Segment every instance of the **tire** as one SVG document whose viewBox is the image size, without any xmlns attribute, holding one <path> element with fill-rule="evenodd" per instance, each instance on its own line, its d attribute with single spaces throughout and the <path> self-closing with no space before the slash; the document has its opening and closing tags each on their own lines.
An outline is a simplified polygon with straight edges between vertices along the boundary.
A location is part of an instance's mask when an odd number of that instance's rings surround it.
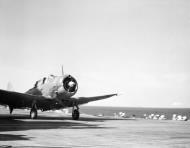
<svg viewBox="0 0 190 148">
<path fill-rule="evenodd" d="M 37 117 L 37 110 L 35 109 L 31 109 L 30 114 L 30 118 L 32 119 L 36 119 Z"/>
<path fill-rule="evenodd" d="M 74 120 L 78 120 L 80 116 L 80 115 L 79 111 L 75 109 L 74 111 L 73 109 L 72 116 L 73 121 Z"/>
</svg>

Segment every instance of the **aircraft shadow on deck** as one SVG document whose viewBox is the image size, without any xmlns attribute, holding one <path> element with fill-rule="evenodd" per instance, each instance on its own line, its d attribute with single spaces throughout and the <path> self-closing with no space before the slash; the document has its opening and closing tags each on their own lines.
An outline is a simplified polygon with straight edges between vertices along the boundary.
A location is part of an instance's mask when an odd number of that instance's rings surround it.
<svg viewBox="0 0 190 148">
<path fill-rule="evenodd" d="M 27 137 L 24 135 L 15 135 L 14 132 L 15 131 L 38 130 L 53 129 L 102 129 L 112 129 L 117 127 L 112 127 L 112 125 L 109 126 L 111 127 L 105 127 L 102 123 L 108 120 L 121 120 L 112 118 L 91 116 L 92 117 L 85 117 L 81 116 L 79 120 L 77 121 L 72 120 L 72 117 L 66 116 L 55 116 L 39 115 L 37 119 L 30 119 L 28 115 L 22 114 L 14 114 L 10 116 L 6 114 L 1 114 L 0 117 L 0 141 L 4 141 L 23 140 L 29 140 L 34 137 Z M 13 132 L 13 134 L 9 134 L 1 133 L 2 132 L 7 132 L 9 131 Z"/>
<path fill-rule="evenodd" d="M 0 115 L 0 132 L 9 131 L 20 131 L 38 129 L 61 129 L 86 129 L 109 128 L 113 128 L 111 127 L 104 127 L 103 124 L 96 124 L 96 122 L 103 122 L 104 120 L 103 118 L 102 120 L 95 118 L 86 118 L 81 117 L 80 120 L 76 121 L 71 120 L 71 117 L 54 117 L 38 116 L 38 119 L 32 120 L 33 119 L 29 119 L 29 117 L 25 115 L 17 116 L 16 115 L 14 116 L 8 117 L 10 116 L 4 116 Z M 81 121 L 88 121 L 86 122 L 79 122 Z M 90 121 L 92 121 L 91 123 L 87 123 Z"/>
<path fill-rule="evenodd" d="M 26 135 L 22 135 L 8 134 L 0 134 L 0 141 L 10 141 L 23 140 L 30 140 L 30 138 L 27 138 Z M 1 144 L 0 146 L 1 148 Z M 7 145 L 7 147 L 8 147 L 8 146 Z"/>
<path fill-rule="evenodd" d="M 25 115 L 14 115 L 10 117 L 11 116 L 0 115 L 0 141 L 4 141 L 23 140 L 29 140 L 34 137 L 25 137 L 25 135 L 15 135 L 14 132 L 15 131 L 37 130 L 54 129 L 99 129 L 103 129 L 114 128 L 112 127 L 105 127 L 101 124 L 91 123 L 93 122 L 89 123 L 79 122 L 82 121 L 96 121 L 99 119 L 93 118 L 83 118 L 81 117 L 79 121 L 75 121 L 71 120 L 71 117 L 54 117 L 38 116 L 38 119 L 32 120 L 33 119 L 29 119 L 29 117 Z M 2 132 L 7 132 L 9 131 L 13 132 L 13 134 L 9 134 L 1 133 Z"/>
</svg>

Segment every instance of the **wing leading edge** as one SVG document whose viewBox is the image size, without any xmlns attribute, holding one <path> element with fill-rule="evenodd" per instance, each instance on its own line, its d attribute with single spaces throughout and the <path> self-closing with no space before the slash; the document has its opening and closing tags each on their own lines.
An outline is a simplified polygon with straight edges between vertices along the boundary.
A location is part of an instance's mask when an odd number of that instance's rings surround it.
<svg viewBox="0 0 190 148">
<path fill-rule="evenodd" d="M 105 99 L 115 96 L 117 96 L 117 94 L 112 94 L 99 96 L 89 97 L 82 97 L 74 98 L 76 97 L 68 98 L 61 98 L 63 99 L 58 98 L 54 98 L 52 99 L 41 96 L 29 95 L 29 94 L 14 92 L 2 90 L 0 90 L 0 104 L 2 105 L 6 105 L 10 106 L 14 108 L 32 108 L 35 103 L 37 107 L 37 108 L 45 111 L 46 110 L 60 109 L 63 108 L 72 107 L 76 105 L 80 105 L 88 103 L 94 101 Z"/>
<path fill-rule="evenodd" d="M 117 94 L 111 94 L 107 95 L 90 97 L 66 98 L 58 98 L 60 97 L 54 98 L 47 98 L 43 96 L 38 96 L 22 93 L 0 90 L 0 105 L 5 105 L 9 106 L 10 112 L 11 114 L 13 110 L 13 109 L 18 108 L 18 109 L 29 108 L 31 109 L 30 114 L 30 118 L 34 119 L 37 118 L 37 110 L 39 109 L 43 111 L 51 110 L 55 110 L 64 108 L 73 107 L 72 117 L 74 120 L 78 120 L 79 118 L 80 112 L 79 114 L 79 109 L 78 105 L 81 105 L 90 102 L 104 99 L 109 98 L 113 96 L 117 96 Z"/>
<path fill-rule="evenodd" d="M 117 94 L 111 94 L 107 95 L 100 96 L 88 97 L 84 97 L 72 98 L 72 101 L 76 102 L 78 105 L 84 104 L 94 101 L 106 99 L 114 96 L 117 96 Z"/>
</svg>

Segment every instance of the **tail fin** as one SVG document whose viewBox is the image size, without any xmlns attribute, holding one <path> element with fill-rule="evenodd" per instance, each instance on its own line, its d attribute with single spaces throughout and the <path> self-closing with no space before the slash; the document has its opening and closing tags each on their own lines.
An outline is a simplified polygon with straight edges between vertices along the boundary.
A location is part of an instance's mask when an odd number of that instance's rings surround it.
<svg viewBox="0 0 190 148">
<path fill-rule="evenodd" d="M 11 82 L 8 82 L 7 86 L 7 90 L 10 91 L 14 91 L 13 86 Z"/>
</svg>

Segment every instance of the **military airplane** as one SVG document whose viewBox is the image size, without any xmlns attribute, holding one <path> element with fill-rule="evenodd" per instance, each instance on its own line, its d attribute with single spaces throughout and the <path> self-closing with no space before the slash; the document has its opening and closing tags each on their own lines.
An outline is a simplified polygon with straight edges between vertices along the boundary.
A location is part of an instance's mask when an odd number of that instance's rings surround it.
<svg viewBox="0 0 190 148">
<path fill-rule="evenodd" d="M 38 110 L 45 111 L 51 110 L 55 110 L 72 107 L 72 117 L 74 120 L 78 120 L 80 116 L 79 107 L 79 105 L 81 105 L 89 102 L 108 98 L 114 96 L 118 95 L 116 94 L 112 94 L 99 96 L 91 97 L 73 97 L 77 91 L 78 89 L 78 84 L 76 80 L 73 76 L 66 74 L 61 75 L 63 76 L 57 76 L 51 75 L 47 77 L 45 77 L 39 80 L 35 83 L 33 88 L 29 89 L 26 93 L 22 93 L 0 89 L 0 103 L 1 105 L 5 105 L 9 107 L 10 114 L 12 114 L 14 108 L 15 109 L 26 109 L 24 108 L 30 109 L 30 118 L 32 119 L 36 119 L 38 115 Z"/>
</svg>

